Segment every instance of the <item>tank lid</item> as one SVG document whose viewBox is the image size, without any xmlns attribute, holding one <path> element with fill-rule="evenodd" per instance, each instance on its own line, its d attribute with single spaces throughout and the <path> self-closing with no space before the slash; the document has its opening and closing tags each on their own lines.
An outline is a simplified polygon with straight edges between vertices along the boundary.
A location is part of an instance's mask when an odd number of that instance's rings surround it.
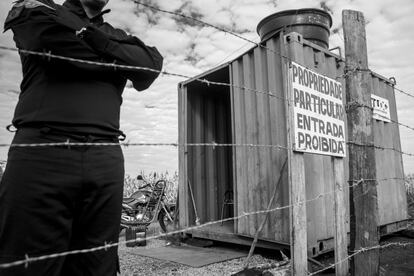
<svg viewBox="0 0 414 276">
<path fill-rule="evenodd" d="M 314 8 L 305 8 L 301 9 L 294 9 L 281 11 L 270 15 L 266 17 L 260 21 L 257 27 L 257 31 L 259 34 L 259 31 L 263 25 L 267 23 L 269 21 L 274 19 L 275 18 L 286 16 L 298 16 L 297 20 L 303 21 L 304 24 L 305 22 L 306 17 L 303 17 L 303 15 L 308 14 L 319 14 L 328 18 L 329 22 L 312 22 L 318 24 L 318 23 L 323 27 L 327 28 L 329 30 L 332 26 L 332 18 L 330 14 L 323 10 Z M 292 20 L 293 22 L 290 24 L 294 24 L 297 22 Z M 288 23 L 287 26 L 289 25 Z"/>
<path fill-rule="evenodd" d="M 306 26 L 310 26 L 322 28 L 321 31 L 324 30 L 329 37 L 330 28 L 332 27 L 332 18 L 330 14 L 325 11 L 320 9 L 310 8 L 305 8 L 303 9 L 298 9 L 286 10 L 275 13 L 270 15 L 266 17 L 260 21 L 257 27 L 257 32 L 263 41 L 270 37 L 269 35 L 274 34 L 278 32 L 285 27 Z"/>
</svg>

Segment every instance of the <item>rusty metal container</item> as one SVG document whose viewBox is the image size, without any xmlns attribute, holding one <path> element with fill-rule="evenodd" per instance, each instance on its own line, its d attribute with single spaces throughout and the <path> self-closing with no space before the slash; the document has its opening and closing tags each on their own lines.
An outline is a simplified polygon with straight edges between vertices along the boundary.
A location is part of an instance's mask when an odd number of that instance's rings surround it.
<svg viewBox="0 0 414 276">
<path fill-rule="evenodd" d="M 260 21 L 257 27 L 257 31 L 263 42 L 283 30 L 287 33 L 292 32 L 296 32 L 301 34 L 303 38 L 316 44 L 326 49 L 329 47 L 329 43 L 330 29 L 332 25 L 332 19 L 328 12 L 318 9 L 308 9 L 286 10 L 272 14 Z"/>
</svg>

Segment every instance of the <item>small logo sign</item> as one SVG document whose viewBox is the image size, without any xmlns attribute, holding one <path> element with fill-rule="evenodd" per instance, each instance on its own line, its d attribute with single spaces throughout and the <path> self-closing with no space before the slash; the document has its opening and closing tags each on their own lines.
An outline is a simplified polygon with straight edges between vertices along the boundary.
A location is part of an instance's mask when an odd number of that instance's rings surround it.
<svg viewBox="0 0 414 276">
<path fill-rule="evenodd" d="M 386 122 L 391 122 L 390 109 L 389 101 L 387 99 L 371 94 L 371 105 L 373 108 L 373 117 L 374 119 L 379 120 Z"/>
</svg>

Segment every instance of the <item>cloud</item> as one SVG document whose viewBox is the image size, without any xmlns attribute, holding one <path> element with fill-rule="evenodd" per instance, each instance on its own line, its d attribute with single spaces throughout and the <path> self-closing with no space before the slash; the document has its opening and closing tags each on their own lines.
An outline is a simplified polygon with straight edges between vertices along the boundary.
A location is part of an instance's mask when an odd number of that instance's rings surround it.
<svg viewBox="0 0 414 276">
<path fill-rule="evenodd" d="M 256 29 L 257 23 L 267 15 L 286 9 L 313 7 L 322 7 L 332 12 L 333 28 L 338 31 L 330 37 L 331 47 L 339 46 L 343 48 L 343 36 L 341 28 L 342 9 L 354 9 L 363 11 L 368 22 L 367 31 L 369 62 L 371 68 L 384 76 L 395 76 L 399 87 L 414 94 L 414 68 L 411 64 L 414 60 L 414 39 L 411 34 L 414 26 L 411 16 L 414 12 L 414 2 L 410 0 L 396 0 L 391 3 L 387 0 L 370 1 L 360 0 L 330 0 L 324 1 L 302 0 L 191 0 L 147 0 L 146 2 L 167 10 L 176 11 L 191 15 L 215 25 L 240 34 L 254 41 L 259 41 Z M 179 17 L 155 11 L 134 3 L 130 0 L 110 0 L 108 6 L 113 11 L 105 17 L 108 22 L 137 36 L 150 45 L 155 45 L 165 57 L 165 71 L 191 76 L 199 74 L 239 55 L 253 46 L 245 41 L 209 27 Z M 183 78 L 161 75 L 149 90 L 139 93 L 128 87 L 124 93 L 124 100 L 121 111 L 121 127 L 131 142 L 178 142 L 177 85 Z M 21 79 L 21 70 L 17 53 L 0 50 L 0 125 L 4 126 L 11 121 L 14 107 L 18 97 L 14 91 L 19 91 L 19 83 Z M 135 174 L 140 170 L 174 170 L 178 168 L 177 149 L 162 147 L 131 147 L 125 149 L 126 171 L 130 174 Z M 399 120 L 414 127 L 414 100 L 396 92 Z M 400 126 L 403 151 L 414 153 L 413 131 Z M 0 1 L 0 20 L 4 21 L 12 1 Z M 404 156 L 405 172 L 414 172 L 414 158 Z M 13 46 L 11 31 L 1 35 L 1 45 Z M 10 142 L 12 135 L 0 129 L 0 143 Z M 0 159 L 6 159 L 6 148 L 0 148 Z"/>
</svg>

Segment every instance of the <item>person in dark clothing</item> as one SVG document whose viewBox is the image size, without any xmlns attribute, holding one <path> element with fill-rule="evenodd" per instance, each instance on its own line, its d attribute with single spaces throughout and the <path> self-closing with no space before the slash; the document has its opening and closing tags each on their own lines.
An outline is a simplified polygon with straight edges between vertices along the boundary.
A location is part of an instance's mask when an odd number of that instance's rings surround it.
<svg viewBox="0 0 414 276">
<path fill-rule="evenodd" d="M 20 94 L 12 123 L 17 130 L 12 144 L 66 142 L 117 143 L 123 134 L 119 129 L 120 106 L 122 102 L 122 93 L 128 79 L 132 82 L 134 88 L 139 91 L 147 89 L 157 77 L 162 67 L 163 59 L 156 48 L 147 46 L 139 39 L 111 26 L 102 19 L 109 10 L 102 11 L 108 0 L 68 0 L 61 6 L 50 0 L 19 0 L 12 8 L 5 22 L 5 31 L 12 29 L 16 46 L 20 49 L 48 53 L 75 59 L 148 68 L 152 70 L 113 67 L 52 58 L 20 52 L 23 74 Z M 8 155 L 8 163 L 0 184 L 0 263 L 7 263 L 26 258 L 100 246 L 118 242 L 124 175 L 123 155 L 120 146 L 85 146 L 10 147 Z M 0 270 L 0 275 L 115 275 L 119 267 L 116 246 L 91 253 L 70 255 Z"/>
</svg>

